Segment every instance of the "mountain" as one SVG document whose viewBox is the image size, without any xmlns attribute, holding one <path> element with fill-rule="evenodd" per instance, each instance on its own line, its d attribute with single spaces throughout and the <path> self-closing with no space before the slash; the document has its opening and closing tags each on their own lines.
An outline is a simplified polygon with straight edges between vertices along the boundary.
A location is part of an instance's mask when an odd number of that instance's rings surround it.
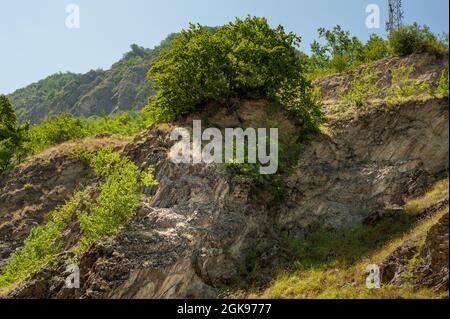
<svg viewBox="0 0 450 319">
<path fill-rule="evenodd" d="M 107 115 L 120 111 L 138 110 L 147 103 L 148 97 L 154 93 L 152 85 L 146 78 L 152 60 L 156 55 L 161 46 L 152 50 L 143 48 L 132 44 L 130 52 L 126 53 L 122 59 L 116 63 L 108 70 L 92 70 L 85 74 L 65 73 L 54 74 L 38 82 L 16 91 L 9 96 L 16 110 L 20 120 L 27 120 L 33 123 L 38 123 L 50 115 L 68 112 L 76 116 L 91 116 L 96 115 L 100 116 Z"/>
</svg>

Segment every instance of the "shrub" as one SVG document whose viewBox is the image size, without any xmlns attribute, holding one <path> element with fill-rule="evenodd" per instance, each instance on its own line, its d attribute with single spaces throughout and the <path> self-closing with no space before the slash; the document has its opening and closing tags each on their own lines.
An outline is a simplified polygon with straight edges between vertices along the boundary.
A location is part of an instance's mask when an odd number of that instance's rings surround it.
<svg viewBox="0 0 450 319">
<path fill-rule="evenodd" d="M 448 70 L 443 70 L 439 79 L 437 83 L 434 95 L 438 97 L 448 97 L 449 95 L 449 75 Z"/>
<path fill-rule="evenodd" d="M 97 153 L 83 152 L 84 156 L 89 159 L 94 170 L 104 181 L 100 186 L 100 192 L 96 200 L 90 200 L 87 196 L 87 190 L 77 193 L 64 205 L 47 214 L 48 222 L 44 225 L 33 228 L 21 249 L 14 253 L 0 277 L 0 287 L 6 287 L 24 280 L 44 266 L 54 261 L 56 256 L 62 252 L 66 244 L 61 236 L 71 218 L 77 215 L 83 233 L 76 247 L 78 253 L 82 253 L 95 241 L 118 232 L 120 227 L 134 212 L 142 195 L 139 190 L 143 185 L 147 187 L 158 184 L 153 175 L 153 167 L 144 172 L 140 172 L 134 163 L 127 158 L 122 158 L 110 147 L 106 147 Z"/>
<path fill-rule="evenodd" d="M 369 68 L 366 68 L 361 71 L 361 73 L 356 75 L 353 81 L 351 81 L 349 90 L 344 94 L 342 96 L 342 100 L 345 106 L 347 106 L 350 110 L 355 111 L 359 113 L 366 111 L 371 102 L 374 97 L 382 91 L 378 86 L 377 83 L 379 79 L 379 73 Z"/>
<path fill-rule="evenodd" d="M 410 99 L 419 97 L 423 95 L 429 95 L 432 91 L 426 82 L 418 83 L 411 75 L 414 71 L 414 65 L 408 66 L 402 65 L 392 70 L 392 78 L 391 85 L 388 90 L 385 98 L 387 103 L 391 105 L 397 104 Z"/>
<path fill-rule="evenodd" d="M 363 47 L 362 43 L 355 37 L 351 37 L 349 31 L 344 31 L 341 26 L 338 25 L 329 31 L 324 28 L 318 29 L 319 38 L 324 40 L 325 44 L 321 45 L 318 41 L 314 41 L 311 46 L 312 54 L 311 59 L 315 69 L 330 69 L 334 72 L 341 72 L 347 69 L 351 66 L 359 63 L 358 58 L 361 54 Z"/>
<path fill-rule="evenodd" d="M 40 124 L 32 126 L 30 133 L 30 139 L 27 146 L 29 153 L 33 154 L 38 152 L 47 147 L 74 139 L 77 139 L 86 136 L 86 132 L 81 119 L 74 118 L 70 113 L 64 113 L 60 115 L 54 115 L 49 118 Z"/>
<path fill-rule="evenodd" d="M 153 168 L 144 173 L 140 172 L 134 163 L 127 158 L 121 158 L 118 153 L 113 151 L 112 147 L 106 147 L 93 156 L 91 160 L 91 164 L 97 174 L 105 179 L 101 186 L 101 191 L 95 201 L 87 203 L 87 208 L 86 212 L 81 212 L 78 216 L 83 234 L 78 247 L 78 252 L 83 252 L 94 242 L 104 237 L 115 234 L 119 231 L 119 227 L 134 213 L 142 196 L 139 190 L 142 185 L 148 186 L 158 185 L 152 174 Z"/>
<path fill-rule="evenodd" d="M 161 55 L 155 60 L 149 72 L 149 78 L 156 83 L 158 90 L 157 95 L 150 98 L 149 105 L 145 108 L 146 114 L 155 119 L 167 121 L 190 113 L 197 110 L 209 102 L 225 102 L 231 98 L 274 98 L 282 87 L 298 88 L 301 92 L 310 85 L 304 76 L 306 65 L 305 59 L 300 56 L 296 48 L 300 42 L 300 38 L 292 33 L 286 33 L 282 27 L 271 28 L 265 18 L 249 17 L 244 20 L 237 19 L 233 22 L 213 30 L 197 25 L 191 25 L 189 29 L 183 31 L 172 40 L 171 47 L 162 51 Z"/>
<path fill-rule="evenodd" d="M 23 156 L 28 155 L 33 155 L 45 149 L 54 145 L 73 140 L 80 139 L 102 133 L 118 134 L 122 136 L 132 136 L 140 132 L 146 128 L 148 123 L 144 118 L 143 114 L 139 113 L 126 112 L 122 112 L 111 116 L 83 118 L 76 118 L 68 113 L 63 113 L 59 115 L 53 115 L 41 123 L 31 126 L 25 142 L 23 146 Z"/>
<path fill-rule="evenodd" d="M 372 34 L 367 42 L 364 46 L 358 58 L 358 60 L 364 63 L 368 63 L 374 61 L 376 61 L 389 56 L 389 46 L 387 41 L 375 34 Z"/>
<path fill-rule="evenodd" d="M 412 25 L 403 26 L 391 32 L 389 36 L 389 43 L 393 54 L 403 56 L 409 55 L 415 53 L 428 53 L 439 56 L 448 51 L 448 46 L 435 35 L 430 30 L 427 26 L 420 27 L 416 22 Z"/>
</svg>

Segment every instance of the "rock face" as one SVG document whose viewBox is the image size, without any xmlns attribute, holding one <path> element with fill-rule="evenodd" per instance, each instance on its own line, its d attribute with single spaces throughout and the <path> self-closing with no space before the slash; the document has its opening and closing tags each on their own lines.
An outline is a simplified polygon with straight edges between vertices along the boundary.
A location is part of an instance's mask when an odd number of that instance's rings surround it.
<svg viewBox="0 0 450 319">
<path fill-rule="evenodd" d="M 414 240 L 409 240 L 404 243 L 396 250 L 382 263 L 381 268 L 382 279 L 383 283 L 401 286 L 407 284 L 411 278 L 415 287 L 420 288 L 427 287 L 439 292 L 444 292 L 449 290 L 449 214 L 447 213 L 440 219 L 438 223 L 431 228 L 425 238 L 421 238 Z"/>
<path fill-rule="evenodd" d="M 286 200 L 274 206 L 264 200 L 255 200 L 255 192 L 247 187 L 233 182 L 220 166 L 200 164 L 174 164 L 168 157 L 170 146 L 169 136 L 173 126 L 155 126 L 142 134 L 124 148 L 123 154 L 129 157 L 142 169 L 154 165 L 159 187 L 144 190 L 145 195 L 136 214 L 118 235 L 96 243 L 82 257 L 80 262 L 81 288 L 70 290 L 63 288 L 66 267 L 64 255 L 56 268 L 42 269 L 10 295 L 15 298 L 206 298 L 217 297 L 220 289 L 244 273 L 250 259 L 256 257 L 261 268 L 274 268 L 280 258 L 285 254 L 284 243 L 278 234 L 282 232 L 293 238 L 301 239 L 311 232 L 321 229 L 336 229 L 363 221 L 370 222 L 372 217 L 402 206 L 405 198 L 423 193 L 430 185 L 446 176 L 448 165 L 449 128 L 448 123 L 448 98 L 412 101 L 394 107 L 382 106 L 357 119 L 335 119 L 330 125 L 330 134 L 317 134 L 306 146 L 293 175 L 285 178 Z M 445 250 L 448 245 L 448 216 L 428 234 L 417 271 L 425 275 L 421 284 L 440 287 L 446 283 L 438 280 L 439 274 L 445 274 Z M 219 121 L 224 125 L 249 122 L 261 114 L 252 110 L 261 107 L 260 101 L 251 101 L 234 111 L 211 115 L 211 122 Z M 417 253 L 407 245 L 399 256 L 406 254 L 405 260 Z M 8 207 L 3 215 L 12 211 Z"/>
<path fill-rule="evenodd" d="M 83 256 L 80 264 L 82 289 L 68 291 L 47 278 L 60 278 L 65 269 L 63 264 L 59 269 L 40 272 L 20 289 L 13 293 L 14 297 L 36 297 L 33 291 L 47 291 L 43 297 L 86 298 L 205 298 L 217 296 L 219 288 L 231 282 L 245 266 L 247 255 L 256 253 L 261 267 L 271 267 L 283 253 L 283 242 L 275 235 L 276 229 L 288 232 L 291 237 L 301 238 L 313 230 L 324 228 L 333 229 L 360 222 L 375 211 L 382 211 L 396 205 L 402 205 L 404 197 L 418 194 L 445 174 L 447 168 L 448 132 L 448 99 L 404 104 L 389 110 L 377 110 L 351 123 L 334 123 L 335 136 L 318 135 L 307 146 L 295 174 L 287 179 L 288 200 L 277 207 L 266 206 L 254 201 L 250 190 L 231 183 L 228 177 L 215 165 L 175 165 L 168 159 L 170 127 L 155 127 L 137 138 L 124 149 L 124 153 L 136 162 L 143 170 L 150 165 L 156 166 L 155 174 L 160 183 L 158 189 L 147 189 L 137 214 L 118 236 L 97 243 Z M 424 259 L 436 258 L 431 250 Z"/>
<path fill-rule="evenodd" d="M 288 200 L 279 211 L 278 222 L 284 230 L 299 238 L 306 232 L 323 227 L 331 229 L 359 221 L 372 212 L 404 206 L 404 198 L 420 194 L 430 185 L 436 181 L 446 177 L 445 172 L 448 165 L 448 99 L 424 102 L 409 102 L 391 109 L 378 108 L 363 118 L 346 123 L 336 122 L 333 128 L 333 136 L 320 136 L 307 146 L 295 174 L 289 178 L 290 191 L 287 196 Z"/>
</svg>

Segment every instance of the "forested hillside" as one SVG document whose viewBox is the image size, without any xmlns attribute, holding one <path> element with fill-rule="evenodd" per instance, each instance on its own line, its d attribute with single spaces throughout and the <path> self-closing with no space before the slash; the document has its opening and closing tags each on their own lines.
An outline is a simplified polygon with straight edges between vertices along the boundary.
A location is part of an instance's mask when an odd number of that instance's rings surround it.
<svg viewBox="0 0 450 319">
<path fill-rule="evenodd" d="M 146 103 L 149 95 L 152 95 L 154 91 L 150 82 L 146 80 L 146 75 L 157 49 L 150 50 L 132 44 L 132 50 L 125 54 L 123 58 L 108 70 L 92 70 L 85 74 L 63 73 L 54 74 L 38 82 L 16 91 L 9 96 L 15 107 L 20 120 L 27 120 L 33 123 L 38 123 L 50 115 L 67 112 L 75 116 L 84 116 L 88 117 L 93 115 L 104 116 L 120 111 L 140 110 Z"/>
</svg>

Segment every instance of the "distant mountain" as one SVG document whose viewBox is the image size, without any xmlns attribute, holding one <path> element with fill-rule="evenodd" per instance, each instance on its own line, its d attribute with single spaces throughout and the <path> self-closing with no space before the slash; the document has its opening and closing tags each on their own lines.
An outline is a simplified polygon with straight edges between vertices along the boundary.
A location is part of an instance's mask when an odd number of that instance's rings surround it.
<svg viewBox="0 0 450 319">
<path fill-rule="evenodd" d="M 50 115 L 64 112 L 68 112 L 76 116 L 108 115 L 120 111 L 138 110 L 145 105 L 150 95 L 155 94 L 151 83 L 147 80 L 146 75 L 150 67 L 152 59 L 156 56 L 161 48 L 169 46 L 171 40 L 176 34 L 172 34 L 168 37 L 157 47 L 153 49 L 146 49 L 135 44 L 131 45 L 131 51 L 125 54 L 121 60 L 113 65 L 110 70 L 92 70 L 85 74 L 65 73 L 54 74 L 38 82 L 16 91 L 9 96 L 15 107 L 20 120 L 28 120 L 34 123 L 38 123 Z"/>
</svg>

